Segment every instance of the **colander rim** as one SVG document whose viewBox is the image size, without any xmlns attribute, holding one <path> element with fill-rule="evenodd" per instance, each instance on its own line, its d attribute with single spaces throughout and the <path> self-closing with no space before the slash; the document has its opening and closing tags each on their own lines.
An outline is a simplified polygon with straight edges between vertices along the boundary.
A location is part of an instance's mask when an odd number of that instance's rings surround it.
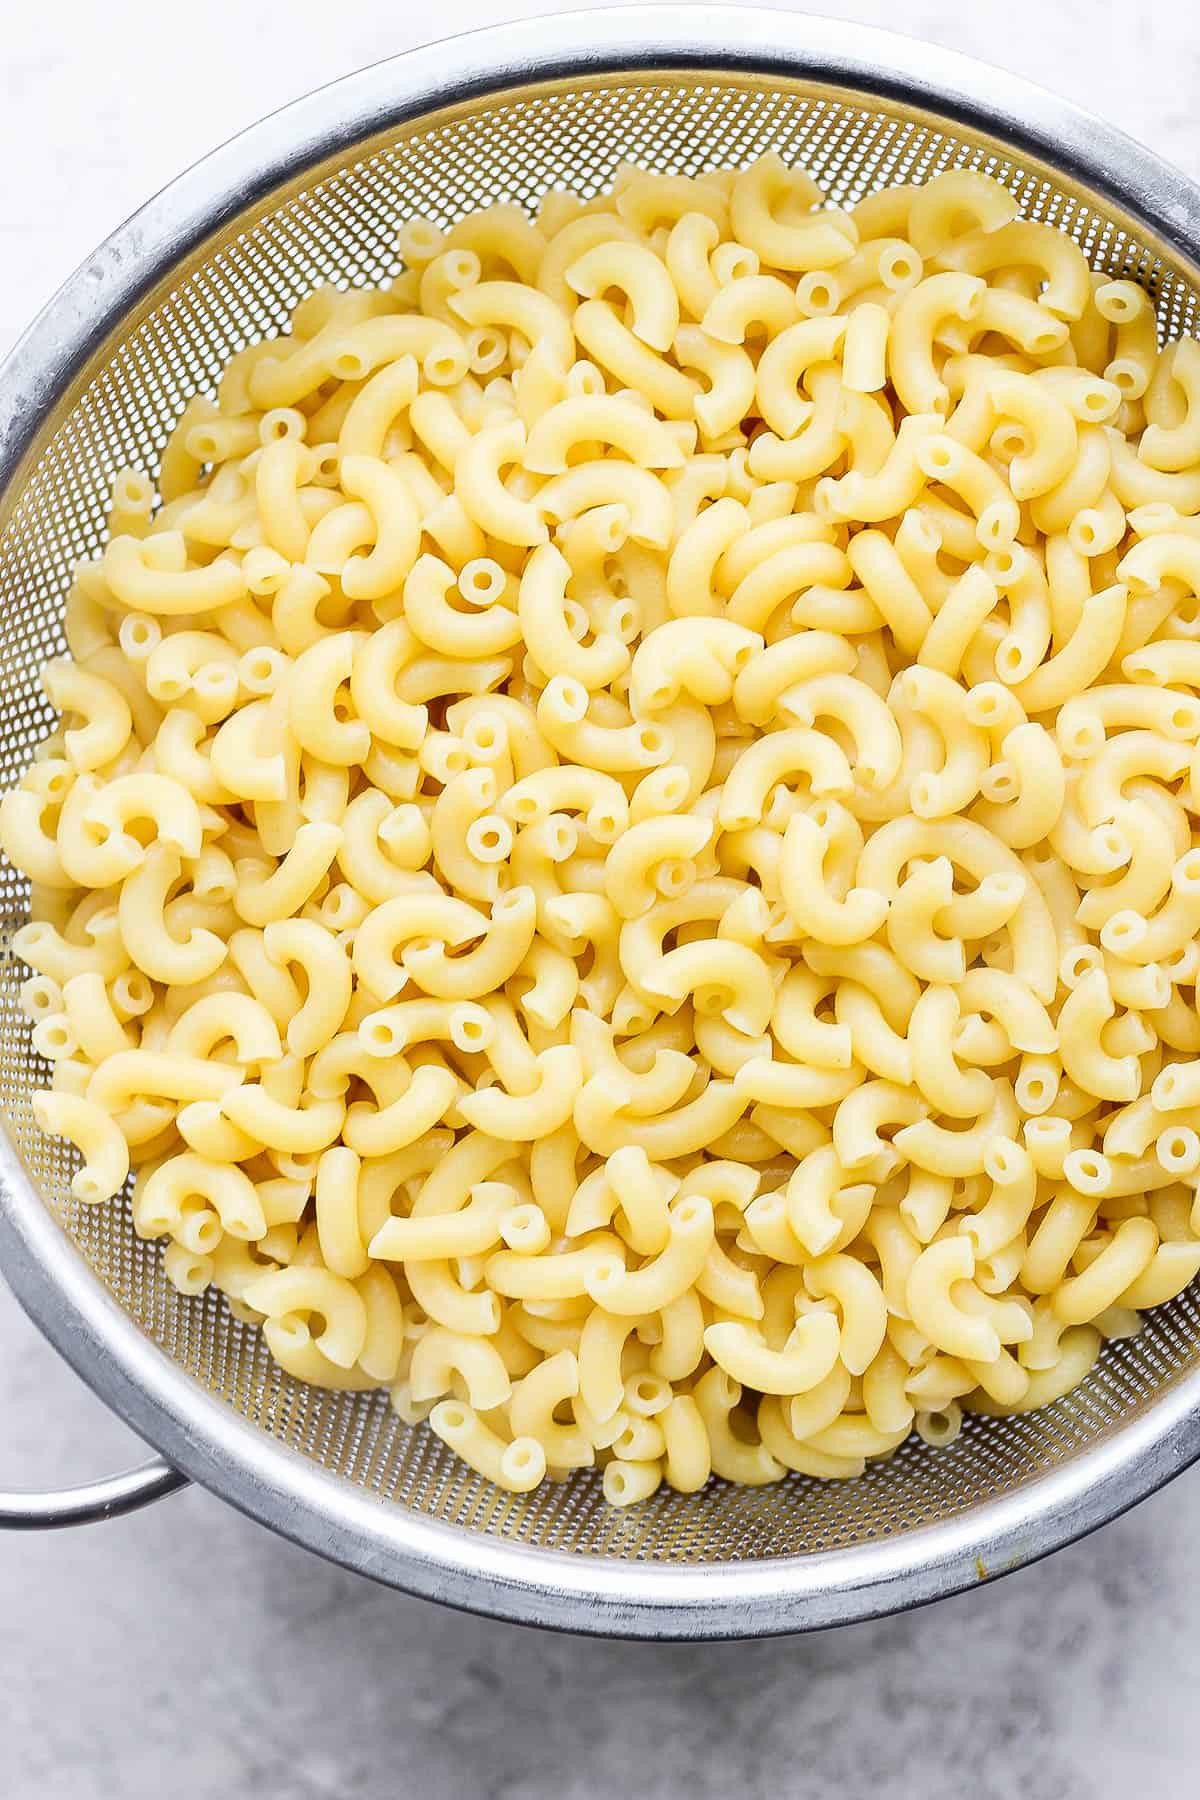
<svg viewBox="0 0 1200 1800">
<path fill-rule="evenodd" d="M 1147 1496 L 1200 1456 L 1200 1368 L 1170 1382 L 1135 1418 L 1109 1431 L 1062 1466 L 944 1522 L 925 1525 L 868 1545 L 769 1559 L 678 1565 L 524 1547 L 415 1514 L 332 1475 L 212 1397 L 129 1319 L 44 1205 L 7 1136 L 0 1136 L 0 1268 L 39 1329 L 108 1405 L 178 1468 L 252 1517 L 331 1560 L 409 1592 L 514 1622 L 618 1636 L 708 1638 L 770 1635 L 850 1622 L 924 1603 L 1018 1568 L 1084 1535 Z M 300 98 L 242 132 L 172 181 L 93 252 L 46 305 L 0 369 L 0 501 L 51 408 L 125 314 L 197 244 L 289 179 L 356 143 L 428 113 L 514 89 L 607 74 L 711 70 L 813 79 L 851 94 L 868 94 L 989 135 L 1071 177 L 1126 213 L 1195 270 L 1200 239 L 1200 191 L 1185 175 L 1098 118 L 1031 83 L 966 57 L 879 29 L 763 9 L 655 6 L 569 13 L 466 34 L 387 59 Z"/>
</svg>

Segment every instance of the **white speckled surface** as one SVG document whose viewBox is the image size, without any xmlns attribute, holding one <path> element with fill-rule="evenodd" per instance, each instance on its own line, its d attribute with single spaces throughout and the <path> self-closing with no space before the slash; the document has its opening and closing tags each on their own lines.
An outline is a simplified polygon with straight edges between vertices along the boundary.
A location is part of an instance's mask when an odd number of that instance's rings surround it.
<svg viewBox="0 0 1200 1800">
<path fill-rule="evenodd" d="M 315 1800 L 418 1794 L 425 1800 L 586 1800 L 626 1790 L 649 1796 L 845 1797 L 861 1800 L 1107 1800 L 1133 1792 L 1158 1800 L 1194 1800 L 1200 1789 L 1200 1638 L 1191 1627 L 1200 1601 L 1200 1473 L 1053 1561 L 919 1614 L 809 1639 L 697 1648 L 594 1643 L 481 1622 L 398 1596 L 324 1565 L 193 1490 L 122 1522 L 73 1534 L 0 1539 L 0 1794 L 7 1800 L 205 1800 L 245 1793 Z M 212 0 L 191 8 L 148 0 L 11 2 L 0 39 L 0 352 L 81 256 L 151 191 L 231 132 L 307 88 L 440 32 L 556 8 L 513 0 L 442 0 L 437 9 L 366 0 Z M 1143 13 L 1113 0 L 825 0 L 823 11 L 903 30 L 999 63 L 1087 104 L 1199 176 L 1200 13 L 1182 6 Z M 62 1365 L 0 1289 L 0 1484 L 69 1481 L 135 1460 L 139 1446 Z"/>
</svg>

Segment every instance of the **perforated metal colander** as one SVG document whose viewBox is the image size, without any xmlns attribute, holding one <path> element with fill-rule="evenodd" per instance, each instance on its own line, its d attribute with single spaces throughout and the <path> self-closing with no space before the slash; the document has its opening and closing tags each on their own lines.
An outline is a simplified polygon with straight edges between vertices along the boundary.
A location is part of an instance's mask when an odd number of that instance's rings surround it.
<svg viewBox="0 0 1200 1800">
<path fill-rule="evenodd" d="M 686 7 L 569 16 L 476 35 L 379 65 L 283 110 L 209 158 L 167 189 L 95 253 L 42 314 L 0 377 L 0 786 L 12 782 L 51 723 L 37 680 L 44 658 L 62 648 L 61 608 L 73 562 L 100 549 L 109 480 L 122 464 L 152 467 L 187 398 L 210 387 L 234 350 L 281 325 L 294 302 L 319 281 L 371 284 L 394 274 L 396 226 L 415 211 L 445 223 L 500 197 L 530 203 L 549 185 L 596 192 L 623 158 L 678 173 L 741 164 L 769 148 L 807 164 L 840 202 L 959 163 L 985 169 L 1010 186 L 1028 216 L 1062 225 L 1099 268 L 1140 279 L 1153 293 L 1164 335 L 1195 329 L 1200 299 L 1200 193 L 1174 171 L 1103 125 L 1024 83 L 890 35 L 784 14 Z M 83 1208 L 68 1197 L 69 1159 L 32 1124 L 29 1093 L 45 1079 L 16 1000 L 23 971 L 7 947 L 27 911 L 23 880 L 0 873 L 0 1105 L 0 1261 L 28 1311 L 85 1378 L 167 1459 L 65 1496 L 0 1495 L 0 1523 L 68 1523 L 141 1504 L 193 1476 L 276 1529 L 345 1564 L 409 1590 L 525 1622 L 634 1635 L 734 1636 L 826 1626 L 930 1599 L 1014 1568 L 1113 1517 L 1200 1455 L 1200 1296 L 1192 1292 L 1154 1313 L 1137 1340 L 1111 1346 L 1079 1391 L 1030 1417 L 971 1421 L 955 1444 L 937 1453 L 914 1441 L 856 1483 L 826 1485 L 799 1478 L 756 1491 L 716 1483 L 696 1497 L 663 1492 L 630 1513 L 610 1510 L 594 1477 L 509 1497 L 467 1471 L 426 1429 L 404 1428 L 381 1395 L 339 1395 L 303 1387 L 272 1364 L 259 1334 L 234 1322 L 218 1295 L 184 1299 L 165 1282 L 158 1248 L 135 1238 L 123 1203 Z"/>
</svg>

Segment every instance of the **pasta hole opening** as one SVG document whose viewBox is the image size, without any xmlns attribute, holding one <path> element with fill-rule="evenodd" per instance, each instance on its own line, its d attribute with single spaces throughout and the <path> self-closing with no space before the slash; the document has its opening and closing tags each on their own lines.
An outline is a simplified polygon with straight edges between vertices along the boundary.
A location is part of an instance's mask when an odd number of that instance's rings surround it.
<svg viewBox="0 0 1200 1800">
<path fill-rule="evenodd" d="M 1006 423 L 997 427 L 990 439 L 991 445 L 997 454 L 1006 457 L 1017 457 L 1028 453 L 1030 445 L 1027 433 L 1016 423 Z"/>
<path fill-rule="evenodd" d="M 879 262 L 879 276 L 884 285 L 893 289 L 900 289 L 918 281 L 923 265 L 914 251 L 896 245 L 882 253 Z"/>
<path fill-rule="evenodd" d="M 439 266 L 444 270 L 448 282 L 457 289 L 465 288 L 478 282 L 482 273 L 482 267 L 478 256 L 473 252 L 463 249 L 446 252 Z"/>
<path fill-rule="evenodd" d="M 418 217 L 407 221 L 398 239 L 398 249 L 405 261 L 415 259 L 428 260 L 437 253 L 443 240 L 441 230 L 429 220 Z"/>
<path fill-rule="evenodd" d="M 508 357 L 507 344 L 502 334 L 490 328 L 477 328 L 468 335 L 467 342 L 468 363 L 472 372 L 478 375 L 490 374 L 501 367 Z"/>
<path fill-rule="evenodd" d="M 331 373 L 340 381 L 357 381 L 363 379 L 368 372 L 369 366 L 365 357 L 358 351 L 351 349 L 343 349 L 332 358 L 330 364 Z"/>
<path fill-rule="evenodd" d="M 1064 1173 L 1077 1192 L 1094 1197 L 1102 1196 L 1111 1185 L 1111 1170 L 1106 1158 L 1101 1155 L 1087 1151 L 1074 1151 L 1064 1159 Z"/>
<path fill-rule="evenodd" d="M 717 247 L 722 253 L 718 261 L 719 279 L 723 285 L 733 281 L 757 274 L 759 269 L 759 258 L 755 252 L 744 246 L 728 243 Z"/>
<path fill-rule="evenodd" d="M 208 1254 L 216 1248 L 222 1237 L 222 1226 L 215 1216 L 195 1220 L 191 1228 L 191 1233 L 195 1249 Z M 238 1235 L 230 1226 L 231 1235 Z"/>
<path fill-rule="evenodd" d="M 555 677 L 545 691 L 547 696 L 553 695 L 554 701 L 566 722 L 581 723 L 586 719 L 589 703 L 588 691 L 582 684 L 568 677 Z"/>
<path fill-rule="evenodd" d="M 979 541 L 987 547 L 999 547 L 1011 540 L 1019 526 L 1019 518 L 1016 514 L 1015 503 L 1007 500 L 998 500 L 983 509 L 979 516 L 977 530 Z"/>
<path fill-rule="evenodd" d="M 107 1197 L 107 1191 L 103 1185 L 84 1168 L 78 1171 L 72 1179 L 71 1191 L 78 1200 L 87 1203 L 98 1203 Z M 163 1226 L 164 1231 L 169 1227 Z"/>
<path fill-rule="evenodd" d="M 697 988 L 694 995 L 695 1009 L 706 1016 L 715 1016 L 720 1014 L 733 1002 L 734 996 L 724 987 L 709 985 Z"/>
<path fill-rule="evenodd" d="M 429 382 L 436 386 L 452 386 L 462 379 L 467 372 L 467 362 L 465 350 L 447 348 L 428 351 L 423 361 L 423 371 Z"/>
<path fill-rule="evenodd" d="M 114 497 L 120 504 L 139 508 L 153 502 L 153 485 L 147 476 L 138 470 L 128 469 L 120 472 L 114 481 L 113 487 Z"/>
<path fill-rule="evenodd" d="M 152 1004 L 153 994 L 148 977 L 135 973 L 128 973 L 118 978 L 114 985 L 114 992 L 127 1009 L 137 1011 L 144 1010 Z"/>
<path fill-rule="evenodd" d="M 145 618 L 127 618 L 122 624 L 120 635 L 126 644 L 126 648 L 138 649 L 155 647 L 161 639 L 161 629 Z"/>
<path fill-rule="evenodd" d="M 670 753 L 672 745 L 669 733 L 660 727 L 648 725 L 638 727 L 637 738 L 642 754 L 653 762 L 665 761 Z"/>
<path fill-rule="evenodd" d="M 957 1432 L 957 1422 L 945 1411 L 934 1411 L 923 1414 L 922 1419 L 924 1430 L 923 1435 L 926 1442 L 933 1447 L 942 1447 L 950 1442 Z"/>
<path fill-rule="evenodd" d="M 940 785 L 937 776 L 929 774 L 921 774 L 914 781 L 910 791 L 913 810 L 919 817 L 930 817 L 937 811 Z"/>
<path fill-rule="evenodd" d="M 1073 760 L 1084 760 L 1093 756 L 1104 746 L 1105 734 L 1103 725 L 1097 720 L 1075 721 L 1063 731 L 1062 738 L 1064 753 Z"/>
<path fill-rule="evenodd" d="M 641 628 L 641 616 L 636 606 L 631 603 L 625 602 L 612 609 L 610 616 L 610 629 L 622 642 L 629 643 L 637 636 Z"/>
<path fill-rule="evenodd" d="M 489 721 L 477 721 L 467 734 L 467 741 L 470 748 L 477 753 L 486 755 L 500 748 L 500 735 L 495 726 Z"/>
<path fill-rule="evenodd" d="M 458 1048 L 466 1050 L 477 1050 L 485 1048 L 491 1037 L 489 1028 L 490 1022 L 486 1017 L 472 1015 L 461 1015 L 451 1020 L 451 1039 Z"/>
<path fill-rule="evenodd" d="M 260 439 L 264 444 L 285 441 L 299 436 L 303 427 L 290 412 L 280 409 L 264 415 L 259 427 Z"/>
<path fill-rule="evenodd" d="M 1011 769 L 1004 765 L 997 764 L 987 771 L 980 781 L 980 791 L 984 798 L 996 802 L 1008 801 L 1014 798 L 1017 792 L 1017 784 Z"/>
<path fill-rule="evenodd" d="M 1021 1159 L 1014 1146 L 1001 1143 L 992 1143 L 985 1153 L 985 1171 L 992 1180 L 998 1182 L 1010 1182 L 1016 1178 L 1021 1166 Z"/>
<path fill-rule="evenodd" d="M 458 586 L 463 596 L 480 604 L 488 603 L 498 598 L 504 592 L 505 576 L 499 565 L 480 559 L 466 564 L 458 579 Z"/>
<path fill-rule="evenodd" d="M 1078 946 L 1064 955 L 1060 967 L 1063 980 L 1069 987 L 1074 987 L 1083 979 L 1085 975 L 1101 966 L 1101 955 L 1094 945 Z"/>
<path fill-rule="evenodd" d="M 1128 323 L 1140 313 L 1142 304 L 1115 284 L 1107 284 L 1096 300 L 1097 310 L 1110 322 L 1116 324 Z"/>
<path fill-rule="evenodd" d="M 1122 361 L 1113 361 L 1105 371 L 1105 377 L 1121 390 L 1122 394 L 1128 399 L 1138 398 L 1145 388 L 1145 375 L 1141 368 Z"/>
<path fill-rule="evenodd" d="M 829 315 L 836 310 L 840 297 L 832 282 L 826 277 L 809 275 L 797 286 L 797 300 L 803 309 L 813 316 Z"/>
<path fill-rule="evenodd" d="M 562 615 L 568 629 L 577 642 L 582 642 L 590 631 L 591 623 L 588 613 L 578 602 L 568 599 L 563 602 Z"/>
</svg>

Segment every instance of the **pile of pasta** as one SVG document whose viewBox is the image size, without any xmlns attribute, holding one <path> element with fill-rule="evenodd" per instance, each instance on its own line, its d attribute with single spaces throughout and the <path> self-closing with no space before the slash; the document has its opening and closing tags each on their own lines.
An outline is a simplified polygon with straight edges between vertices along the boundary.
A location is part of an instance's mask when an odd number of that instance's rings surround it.
<svg viewBox="0 0 1200 1800">
<path fill-rule="evenodd" d="M 31 921 L 16 934 L 35 1048 L 54 1065 L 35 1119 L 79 1148 L 78 1201 L 130 1197 L 136 1231 L 165 1241 L 165 1272 L 188 1295 L 216 1287 L 294 1377 L 337 1389 L 385 1388 L 405 1421 L 424 1420 L 475 1469 L 513 1491 L 595 1465 L 614 1505 L 707 1482 L 854 1476 L 910 1436 L 949 1443 L 967 1410 L 1008 1413 L 1051 1402 L 1200 1270 L 1200 838 L 1200 345 L 1185 338 L 1159 352 L 1153 307 L 1137 284 L 1095 273 L 1066 234 L 1021 217 L 1004 187 L 969 169 L 832 207 L 804 172 L 774 157 L 689 179 L 624 168 L 598 200 L 550 191 L 532 218 L 509 204 L 401 231 L 402 272 L 384 289 L 318 290 L 183 411 L 156 476 L 121 470 L 104 554 L 78 568 L 44 692 L 64 717 L 0 809 L 3 848 L 32 881 Z"/>
</svg>

